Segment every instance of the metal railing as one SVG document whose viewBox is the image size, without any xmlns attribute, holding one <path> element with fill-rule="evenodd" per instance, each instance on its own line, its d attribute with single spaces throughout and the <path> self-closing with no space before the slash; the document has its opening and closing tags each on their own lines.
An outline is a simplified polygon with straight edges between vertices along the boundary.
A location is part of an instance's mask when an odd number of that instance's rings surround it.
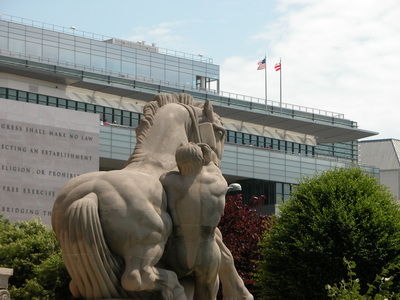
<svg viewBox="0 0 400 300">
<path fill-rule="evenodd" d="M 308 107 L 286 103 L 281 103 L 278 101 L 269 100 L 265 101 L 265 99 L 245 95 L 222 91 L 201 89 L 194 87 L 191 85 L 184 85 L 173 82 L 159 80 L 147 77 L 134 75 L 133 74 L 117 72 L 105 69 L 63 61 L 31 55 L 1 50 L 0 51 L 0 55 L 36 62 L 54 65 L 81 71 L 92 72 L 97 74 L 119 78 L 122 80 L 138 81 L 155 85 L 163 86 L 180 90 L 190 91 L 204 95 L 204 97 L 211 96 L 209 97 L 227 98 L 229 103 L 234 102 L 235 105 L 248 108 L 253 106 L 253 108 L 262 111 L 270 111 L 277 113 L 292 115 L 296 115 L 296 117 L 308 119 L 317 119 L 319 118 L 314 116 L 320 116 L 337 119 L 344 120 L 344 114 Z"/>
<path fill-rule="evenodd" d="M 77 29 L 73 26 L 68 28 L 56 25 L 41 22 L 23 18 L 9 15 L 5 14 L 0 14 L 0 20 L 6 21 L 19 24 L 57 32 L 100 41 L 104 41 L 109 40 L 115 38 L 99 34 L 87 32 Z M 214 59 L 207 57 L 200 54 L 192 54 L 174 50 L 164 48 L 156 47 L 158 53 L 187 59 L 212 64 Z M 142 43 L 138 43 L 138 46 L 142 45 L 147 46 Z M 153 45 L 148 45 L 149 47 L 153 47 Z"/>
</svg>

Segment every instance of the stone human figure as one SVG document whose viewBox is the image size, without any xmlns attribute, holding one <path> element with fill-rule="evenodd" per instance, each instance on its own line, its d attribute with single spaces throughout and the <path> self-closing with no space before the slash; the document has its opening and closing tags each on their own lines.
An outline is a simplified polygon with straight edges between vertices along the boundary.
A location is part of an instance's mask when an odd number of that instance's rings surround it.
<svg viewBox="0 0 400 300">
<path fill-rule="evenodd" d="M 189 299 L 196 299 L 211 300 L 216 298 L 219 286 L 218 274 L 221 262 L 221 251 L 216 239 L 215 231 L 225 206 L 225 196 L 227 189 L 227 183 L 220 170 L 211 160 L 212 151 L 208 145 L 189 143 L 180 147 L 176 152 L 176 160 L 179 171 L 172 171 L 165 174 L 160 178 L 166 192 L 168 200 L 168 209 L 173 221 L 173 231 L 165 254 L 168 264 L 178 275 Z"/>
</svg>

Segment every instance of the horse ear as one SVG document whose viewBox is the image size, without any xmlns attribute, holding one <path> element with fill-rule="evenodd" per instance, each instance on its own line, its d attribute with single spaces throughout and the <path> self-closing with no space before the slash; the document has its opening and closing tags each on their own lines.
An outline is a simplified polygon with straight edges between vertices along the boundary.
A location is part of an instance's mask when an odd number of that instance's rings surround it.
<svg viewBox="0 0 400 300">
<path fill-rule="evenodd" d="M 210 100 L 208 99 L 207 99 L 204 105 L 204 106 L 203 110 L 208 119 L 211 123 L 214 123 L 214 117 L 213 108 Z"/>
</svg>

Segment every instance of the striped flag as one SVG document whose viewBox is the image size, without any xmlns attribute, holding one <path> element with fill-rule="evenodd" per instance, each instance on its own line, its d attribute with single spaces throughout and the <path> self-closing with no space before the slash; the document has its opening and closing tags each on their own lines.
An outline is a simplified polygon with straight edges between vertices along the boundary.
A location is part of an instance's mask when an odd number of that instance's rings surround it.
<svg viewBox="0 0 400 300">
<path fill-rule="evenodd" d="M 275 69 L 276 71 L 280 71 L 281 69 L 281 63 L 280 62 L 275 65 Z"/>
<path fill-rule="evenodd" d="M 259 61 L 258 62 L 258 66 L 257 70 L 262 70 L 266 68 L 266 58 L 263 59 Z"/>
</svg>

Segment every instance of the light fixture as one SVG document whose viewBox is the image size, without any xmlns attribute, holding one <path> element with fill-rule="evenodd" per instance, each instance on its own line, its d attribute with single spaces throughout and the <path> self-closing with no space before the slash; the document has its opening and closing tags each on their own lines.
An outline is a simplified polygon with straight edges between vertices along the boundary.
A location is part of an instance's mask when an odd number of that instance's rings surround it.
<svg viewBox="0 0 400 300">
<path fill-rule="evenodd" d="M 233 192 L 242 191 L 241 185 L 238 183 L 233 183 L 229 185 L 227 191 L 228 192 Z"/>
<path fill-rule="evenodd" d="M 71 26 L 70 29 L 75 30 L 77 28 L 75 26 Z"/>
</svg>

